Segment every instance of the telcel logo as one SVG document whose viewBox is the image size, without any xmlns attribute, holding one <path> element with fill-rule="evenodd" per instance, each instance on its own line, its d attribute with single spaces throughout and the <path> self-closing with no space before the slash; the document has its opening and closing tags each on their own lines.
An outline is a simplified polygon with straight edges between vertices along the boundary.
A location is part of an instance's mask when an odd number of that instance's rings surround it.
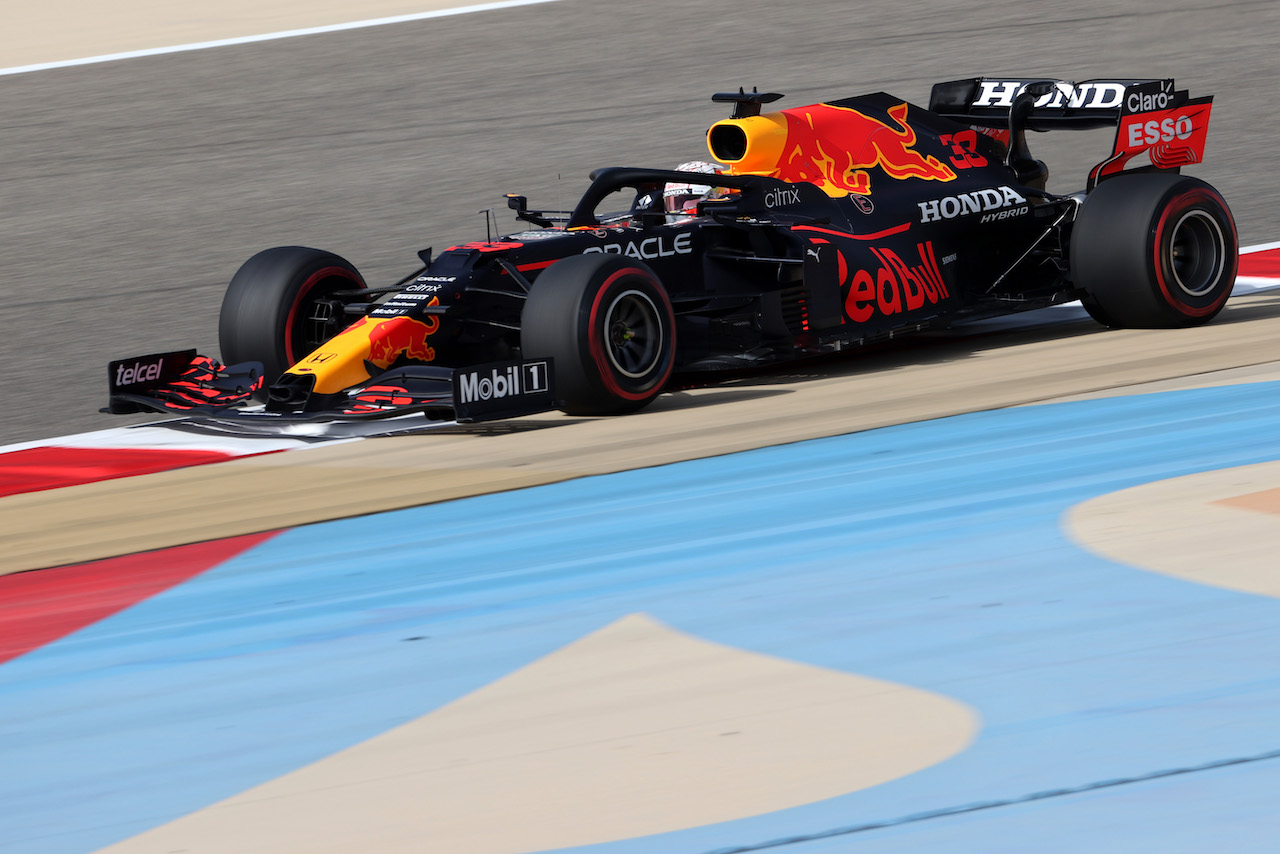
<svg viewBox="0 0 1280 854">
<path fill-rule="evenodd" d="M 549 371 L 547 362 L 540 361 L 508 366 L 501 370 L 494 368 L 486 376 L 474 371 L 459 375 L 461 404 L 498 399 L 525 394 L 544 393 L 549 391 Z"/>
<path fill-rule="evenodd" d="M 163 364 L 163 359 L 151 364 L 139 362 L 131 366 L 119 365 L 117 369 L 115 384 L 121 386 L 152 381 L 159 378 Z"/>
</svg>

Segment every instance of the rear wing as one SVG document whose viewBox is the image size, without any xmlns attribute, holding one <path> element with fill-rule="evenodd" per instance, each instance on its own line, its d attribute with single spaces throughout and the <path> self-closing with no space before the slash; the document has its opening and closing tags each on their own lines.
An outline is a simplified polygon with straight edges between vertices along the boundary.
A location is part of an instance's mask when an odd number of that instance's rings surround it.
<svg viewBox="0 0 1280 854">
<path fill-rule="evenodd" d="M 1089 188 L 1105 177 L 1124 171 L 1135 158 L 1145 155 L 1150 167 L 1172 171 L 1202 161 L 1213 96 L 1191 99 L 1187 90 L 1176 90 L 1173 79 L 1093 80 L 1077 82 L 1031 78 L 974 78 L 936 84 L 931 92 L 930 111 L 969 125 L 1005 142 L 1009 147 L 1008 165 L 1023 172 L 1031 162 L 1022 131 L 1081 130 L 1115 126 L 1117 131 L 1111 155 L 1090 171 Z"/>
</svg>

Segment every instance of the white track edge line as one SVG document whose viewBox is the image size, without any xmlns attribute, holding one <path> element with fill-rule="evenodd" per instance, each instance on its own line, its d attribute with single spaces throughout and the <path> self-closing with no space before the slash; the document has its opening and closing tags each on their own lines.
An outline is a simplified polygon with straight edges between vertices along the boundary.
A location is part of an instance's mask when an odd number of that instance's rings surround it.
<svg viewBox="0 0 1280 854">
<path fill-rule="evenodd" d="M 5 68 L 0 68 L 0 76 L 11 75 L 160 55 L 238 45 L 303 36 L 402 23 L 531 5 L 555 2 L 560 0 L 502 0 L 496 2 L 343 23 L 282 31 L 271 33 L 131 51 L 95 56 Z"/>
</svg>

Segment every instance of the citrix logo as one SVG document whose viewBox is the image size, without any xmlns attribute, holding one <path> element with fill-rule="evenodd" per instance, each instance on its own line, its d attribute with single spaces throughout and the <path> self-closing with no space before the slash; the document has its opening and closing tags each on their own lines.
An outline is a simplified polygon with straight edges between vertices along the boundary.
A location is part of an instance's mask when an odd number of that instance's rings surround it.
<svg viewBox="0 0 1280 854">
<path fill-rule="evenodd" d="M 766 193 L 764 198 L 766 206 L 770 208 L 800 203 L 800 192 L 799 188 L 790 187 L 792 188 L 779 188 L 771 190 Z"/>
</svg>

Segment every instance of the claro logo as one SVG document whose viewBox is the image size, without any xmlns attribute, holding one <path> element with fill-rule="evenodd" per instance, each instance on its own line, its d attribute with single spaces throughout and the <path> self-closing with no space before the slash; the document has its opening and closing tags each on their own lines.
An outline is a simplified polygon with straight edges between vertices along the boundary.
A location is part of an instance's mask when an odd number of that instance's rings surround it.
<svg viewBox="0 0 1280 854">
<path fill-rule="evenodd" d="M 549 371 L 547 362 L 537 361 L 508 366 L 503 369 L 491 369 L 488 374 L 477 371 L 466 372 L 459 375 L 460 402 L 464 404 L 501 399 L 526 394 L 544 393 L 549 391 Z"/>
<path fill-rule="evenodd" d="M 845 313 L 854 322 L 866 322 L 877 313 L 888 316 L 916 310 L 928 305 L 936 304 L 950 295 L 941 275 L 931 241 L 916 246 L 920 263 L 911 266 L 891 249 L 871 249 L 881 266 L 874 270 L 859 270 L 854 273 L 845 300 Z"/>
</svg>

